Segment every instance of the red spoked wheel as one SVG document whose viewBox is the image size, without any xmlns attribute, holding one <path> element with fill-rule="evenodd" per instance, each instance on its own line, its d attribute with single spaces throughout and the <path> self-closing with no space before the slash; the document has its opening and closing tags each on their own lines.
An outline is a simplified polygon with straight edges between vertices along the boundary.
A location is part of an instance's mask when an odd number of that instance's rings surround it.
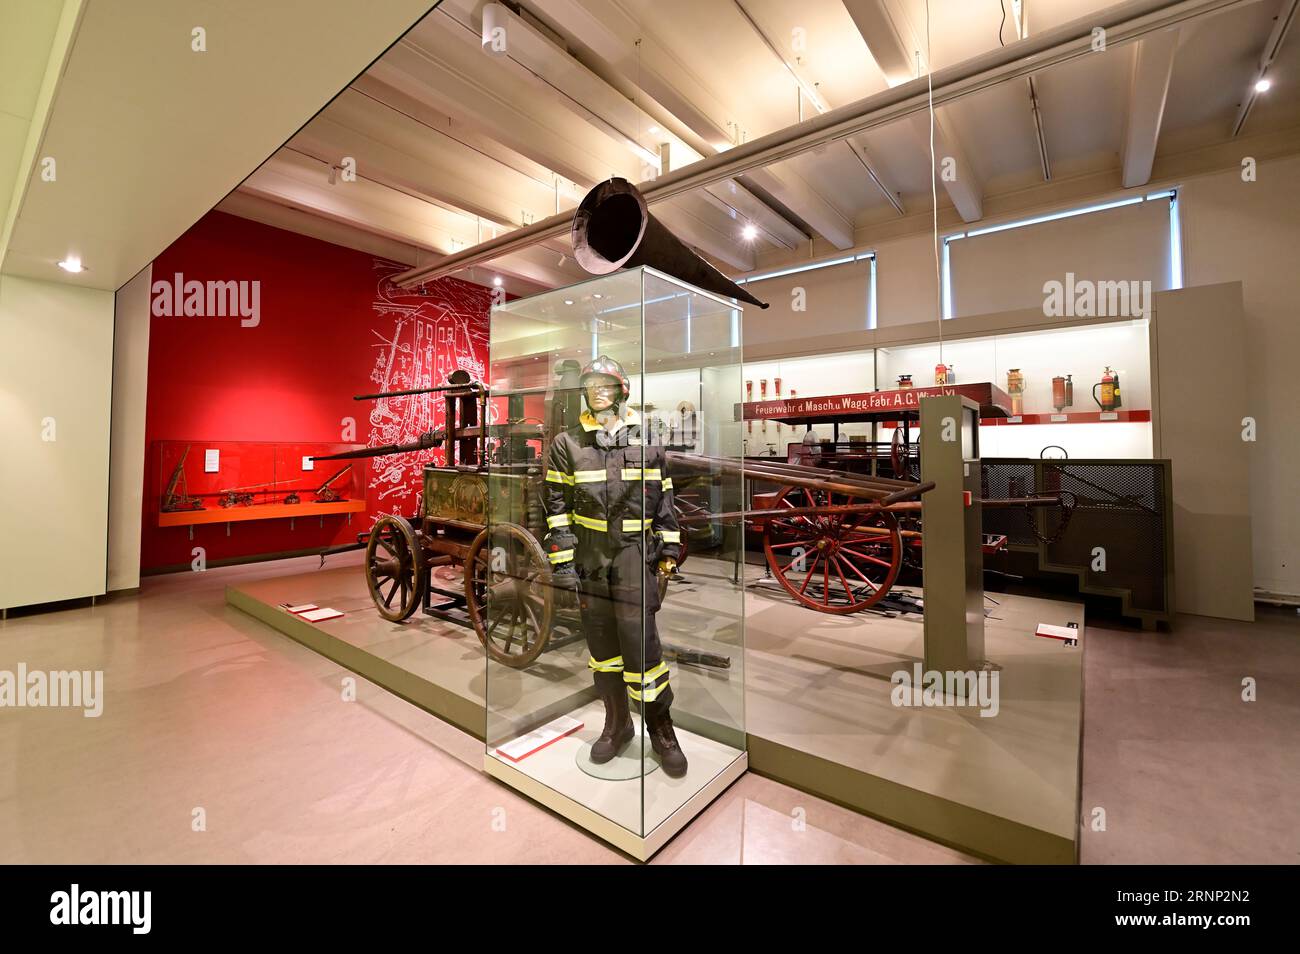
<svg viewBox="0 0 1300 954">
<path fill-rule="evenodd" d="M 781 516 L 780 511 L 863 503 L 861 499 L 823 491 L 785 487 L 773 501 L 773 516 L 765 518 L 764 549 L 769 568 L 785 590 L 800 603 L 824 613 L 847 614 L 863 610 L 882 600 L 896 580 L 902 563 L 902 541 L 895 517 L 889 512 L 864 513 L 858 512 Z"/>
</svg>

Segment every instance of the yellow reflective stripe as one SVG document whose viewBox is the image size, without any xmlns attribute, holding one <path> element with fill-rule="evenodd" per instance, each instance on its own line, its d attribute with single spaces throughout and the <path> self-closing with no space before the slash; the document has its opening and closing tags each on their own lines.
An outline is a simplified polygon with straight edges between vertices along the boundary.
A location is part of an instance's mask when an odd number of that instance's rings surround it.
<svg viewBox="0 0 1300 954">
<path fill-rule="evenodd" d="M 574 551 L 571 547 L 570 549 L 553 552 L 548 554 L 549 561 L 553 564 L 568 562 L 573 560 L 574 556 Z"/>
<path fill-rule="evenodd" d="M 645 519 L 626 519 L 622 521 L 622 532 L 636 532 L 649 528 L 653 521 L 653 518 Z"/>
<path fill-rule="evenodd" d="M 593 530 L 603 532 L 608 532 L 608 525 L 606 520 L 587 517 L 580 514 L 573 514 L 573 521 L 580 526 Z"/>
<path fill-rule="evenodd" d="M 627 689 L 629 697 L 633 700 L 641 702 L 653 702 L 668 689 L 668 682 L 661 683 L 663 684 L 647 687 L 639 690 L 633 686 L 629 685 Z"/>
<path fill-rule="evenodd" d="M 621 472 L 621 479 L 625 481 L 634 480 L 639 480 L 658 481 L 662 479 L 661 471 L 657 469 L 629 468 L 623 468 Z"/>
<path fill-rule="evenodd" d="M 624 668 L 623 656 L 617 656 L 610 659 L 604 660 L 597 660 L 593 657 L 589 657 L 589 669 L 596 672 L 621 672 Z"/>
<path fill-rule="evenodd" d="M 569 481 L 576 484 L 602 482 L 606 480 L 606 470 L 580 470 L 575 472 Z"/>
<path fill-rule="evenodd" d="M 666 692 L 669 686 L 669 670 L 666 662 L 661 662 L 646 673 L 633 673 L 625 671 L 624 678 L 629 696 L 635 701 L 648 702 L 656 701 L 657 697 Z"/>
<path fill-rule="evenodd" d="M 662 483 L 661 489 L 665 491 L 669 491 L 673 489 L 672 479 L 669 477 L 665 477 L 667 478 L 663 478 Z"/>
<path fill-rule="evenodd" d="M 630 683 L 640 683 L 643 685 L 648 685 L 656 680 L 661 676 L 667 676 L 670 671 L 666 662 L 661 662 L 650 670 L 644 673 L 638 673 L 629 671 L 625 671 L 624 676 L 624 681 Z"/>
<path fill-rule="evenodd" d="M 657 469 L 646 469 L 644 472 L 644 480 L 660 481 L 662 478 L 661 470 Z"/>
<path fill-rule="evenodd" d="M 659 531 L 664 543 L 681 543 L 681 538 L 680 531 L 663 530 Z"/>
<path fill-rule="evenodd" d="M 565 485 L 570 485 L 574 483 L 574 478 L 557 471 L 548 469 L 546 473 L 545 481 Z"/>
<path fill-rule="evenodd" d="M 548 528 L 553 529 L 560 527 L 570 526 L 570 515 L 567 513 L 560 514 L 547 517 L 546 521 Z"/>
</svg>

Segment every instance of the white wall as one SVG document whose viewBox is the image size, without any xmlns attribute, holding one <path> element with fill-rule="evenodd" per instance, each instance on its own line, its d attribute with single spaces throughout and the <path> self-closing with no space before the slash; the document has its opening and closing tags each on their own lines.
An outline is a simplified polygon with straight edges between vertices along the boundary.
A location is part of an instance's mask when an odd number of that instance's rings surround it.
<svg viewBox="0 0 1300 954">
<path fill-rule="evenodd" d="M 1177 182 L 1183 235 L 1183 285 L 1187 287 L 1242 281 L 1245 309 L 1243 332 L 1248 343 L 1245 381 L 1210 381 L 1205 388 L 1207 402 L 1218 387 L 1244 388 L 1258 428 L 1258 441 L 1252 445 L 1249 487 L 1256 586 L 1271 591 L 1300 595 L 1300 507 L 1295 489 L 1300 468 L 1300 404 L 1297 361 L 1300 356 L 1300 268 L 1294 264 L 1300 247 L 1300 155 L 1259 162 L 1257 181 L 1243 182 L 1238 168 Z M 933 239 L 928 231 L 876 242 L 877 266 L 877 328 L 937 321 Z M 1057 246 L 1075 241 L 1082 232 L 1109 225 L 1096 214 L 1053 223 L 1046 233 L 1039 226 L 1015 230 L 1014 239 L 1030 248 L 1050 231 Z M 822 324 L 814 313 L 812 320 L 787 325 L 788 354 L 809 354 L 808 338 L 820 336 Z M 999 298 L 996 281 L 976 289 L 981 306 L 989 310 L 1014 309 L 1022 305 L 1008 289 L 1006 299 Z M 1076 376 L 1076 407 L 1087 407 L 1086 389 L 1102 370 L 1094 360 Z M 817 270 L 801 274 L 811 304 L 819 300 Z M 1006 434 L 998 436 L 999 453 L 1010 452 L 1013 442 L 1038 438 Z M 954 289 L 955 300 L 972 302 L 970 285 Z M 1213 461 L 1175 461 L 1175 467 L 1213 466 Z M 1103 200 L 1110 196 L 1078 197 L 1073 207 Z M 958 380 L 974 381 L 961 362 L 957 362 Z M 1060 274 L 1032 275 L 1037 285 Z M 767 359 L 781 352 L 770 346 L 762 352 Z M 867 345 L 836 341 L 837 349 Z"/>
<path fill-rule="evenodd" d="M 1249 446 L 1255 585 L 1269 591 L 1300 595 L 1300 494 L 1296 493 L 1300 468 L 1300 393 L 1297 368 L 1300 346 L 1300 156 L 1259 163 L 1257 182 L 1243 182 L 1238 169 L 1189 181 L 1183 188 L 1184 265 L 1187 285 L 1242 281 L 1248 370 L 1244 381 L 1218 380 L 1206 383 L 1207 401 L 1217 388 L 1245 388 L 1249 413 L 1257 420 L 1258 440 Z"/>
<path fill-rule="evenodd" d="M 0 444 L 5 458 L 0 470 L 0 607 L 22 606 L 104 594 L 106 583 L 109 443 L 114 304 L 114 293 L 0 274 Z"/>
<path fill-rule="evenodd" d="M 749 348 L 786 340 L 793 335 L 820 335 L 862 332 L 869 328 L 869 310 L 871 275 L 871 263 L 869 258 L 745 283 L 746 290 L 770 305 L 766 310 L 747 305 L 744 314 L 744 346 Z"/>
<path fill-rule="evenodd" d="M 1045 280 L 1065 282 L 1067 273 L 1073 273 L 1078 281 L 1151 281 L 1153 290 L 1164 290 L 1170 286 L 1170 200 L 1158 199 L 965 238 L 950 242 L 952 316 L 1043 306 Z"/>
<path fill-rule="evenodd" d="M 148 359 L 150 320 L 150 289 L 152 268 L 150 264 L 116 293 L 113 351 L 112 429 L 109 487 L 108 591 L 132 589 L 139 585 Z"/>
<path fill-rule="evenodd" d="M 935 269 L 933 236 L 929 231 L 879 243 L 877 247 L 877 328 L 937 320 L 939 316 L 938 283 Z"/>
</svg>

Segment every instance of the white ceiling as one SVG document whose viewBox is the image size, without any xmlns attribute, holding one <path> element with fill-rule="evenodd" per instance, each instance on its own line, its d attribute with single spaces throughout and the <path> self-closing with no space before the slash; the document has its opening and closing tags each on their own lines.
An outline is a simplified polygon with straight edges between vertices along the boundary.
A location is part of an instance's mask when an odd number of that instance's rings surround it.
<svg viewBox="0 0 1300 954">
<path fill-rule="evenodd" d="M 3 260 L 4 272 L 112 290 L 120 287 L 231 190 L 432 6 L 432 0 L 390 0 L 378 5 L 349 0 L 231 0 L 80 0 L 81 19 L 47 116 L 31 118 L 44 128 L 36 156 L 56 158 L 57 180 L 44 183 L 34 163 Z M 0 38 L 0 76 L 6 80 L 0 114 L 14 112 L 8 96 L 12 46 L 25 57 L 39 57 L 38 41 L 50 33 L 48 9 L 62 6 L 53 0 L 4 0 L 6 27 L 12 3 L 29 10 L 21 18 L 31 29 Z M 78 254 L 88 270 L 74 277 L 55 267 L 57 261 Z M 192 50 L 192 30 L 200 25 L 206 32 L 206 53 Z M 24 103 L 32 99 L 30 81 L 15 92 Z M 0 156 L 10 155 L 8 134 L 0 140 Z"/>
<path fill-rule="evenodd" d="M 613 174 L 638 182 L 654 178 L 662 143 L 674 169 L 831 108 L 845 105 L 913 77 L 915 52 L 937 70 L 1018 40 L 1012 0 L 929 0 L 906 0 L 524 0 L 505 13 L 507 54 L 488 55 L 480 41 L 483 0 L 445 0 L 239 190 L 260 201 L 315 213 L 357 235 L 392 243 L 410 264 L 426 264 L 500 233 L 573 207 L 591 185 Z M 1128 154 L 1140 180 L 1150 174 L 1150 156 L 1210 146 L 1225 141 L 1283 0 L 1257 0 L 1181 28 L 1176 41 L 1146 50 L 1170 79 L 1161 116 L 1161 77 L 1134 82 L 1139 43 L 1120 46 L 1034 75 L 1052 180 L 1118 169 Z M 809 238 L 843 249 L 862 243 L 863 231 L 930 208 L 929 121 L 912 119 L 804 154 L 717 186 L 654 205 L 654 214 L 727 271 L 744 272 L 779 255 L 806 255 Z M 969 174 L 939 198 L 971 221 L 981 217 L 983 200 L 1044 183 L 1027 82 L 1019 78 L 940 107 L 937 130 L 943 155 L 960 155 Z M 1255 105 L 1247 134 L 1300 124 L 1300 38 L 1297 34 L 1269 73 L 1275 87 Z M 582 277 L 561 238 L 490 264 L 523 290 L 567 284 Z M 1025 0 L 1026 36 L 1111 8 L 1107 0 Z M 359 181 L 328 183 L 329 168 L 348 156 L 357 160 Z M 740 237 L 746 222 L 759 226 L 756 241 Z"/>
</svg>

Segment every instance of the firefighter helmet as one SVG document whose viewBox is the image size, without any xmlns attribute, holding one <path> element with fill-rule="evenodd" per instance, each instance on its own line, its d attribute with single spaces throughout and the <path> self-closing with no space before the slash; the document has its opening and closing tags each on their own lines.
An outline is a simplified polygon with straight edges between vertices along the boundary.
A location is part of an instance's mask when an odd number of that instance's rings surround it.
<svg viewBox="0 0 1300 954">
<path fill-rule="evenodd" d="M 618 403 L 626 401 L 630 395 L 630 382 L 622 364 L 602 354 L 583 368 L 580 380 L 581 387 L 586 388 L 589 378 L 597 376 L 607 376 L 617 378 L 621 387 L 621 396 Z"/>
</svg>

